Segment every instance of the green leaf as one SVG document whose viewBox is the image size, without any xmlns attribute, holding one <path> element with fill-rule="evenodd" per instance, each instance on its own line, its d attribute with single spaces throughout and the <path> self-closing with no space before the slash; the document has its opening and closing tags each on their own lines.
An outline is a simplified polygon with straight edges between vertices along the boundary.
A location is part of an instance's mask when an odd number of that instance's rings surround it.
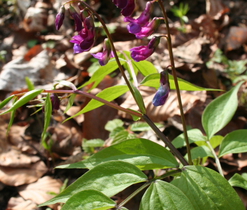
<svg viewBox="0 0 247 210">
<path fill-rule="evenodd" d="M 102 147 L 104 145 L 105 141 L 101 139 L 91 139 L 83 142 L 83 147 Z"/>
<path fill-rule="evenodd" d="M 147 76 L 151 74 L 156 73 L 158 72 L 154 65 L 151 62 L 147 61 L 143 61 L 137 62 L 133 61 L 133 65 L 136 66 L 137 69 L 145 76 Z"/>
<path fill-rule="evenodd" d="M 244 173 L 241 175 L 237 173 L 235 173 L 228 181 L 231 186 L 235 187 L 239 187 L 244 189 L 247 190 L 247 173 Z"/>
<path fill-rule="evenodd" d="M 15 97 L 18 98 L 14 95 L 12 95 L 10 96 L 4 100 L 0 103 L 0 109 L 1 109 L 10 101 Z"/>
<path fill-rule="evenodd" d="M 247 152 L 247 130 L 239 129 L 241 130 L 236 130 L 226 135 L 223 140 L 220 146 L 219 157 L 221 157 L 224 155 L 231 153 L 240 153 Z"/>
<path fill-rule="evenodd" d="M 133 139 L 136 138 L 136 135 L 130 133 L 126 130 L 122 130 L 122 131 L 116 134 L 113 139 L 112 144 L 120 143 L 121 142 L 125 141 L 129 139 Z"/>
<path fill-rule="evenodd" d="M 33 90 L 26 93 L 18 100 L 12 105 L 12 107 L 5 111 L 1 113 L 0 114 L 1 115 L 5 114 L 17 109 L 25 104 L 34 98 L 42 92 L 43 92 L 43 89 L 35 89 L 37 90 Z"/>
<path fill-rule="evenodd" d="M 192 130 L 188 130 L 187 132 L 190 144 L 191 143 L 199 142 L 204 141 L 204 143 L 207 139 L 202 133 L 199 129 L 190 129 Z M 184 134 L 182 133 L 173 140 L 172 143 L 176 148 L 178 148 L 186 146 L 185 137 L 184 139 Z"/>
<path fill-rule="evenodd" d="M 69 99 L 68 103 L 64 112 L 65 113 L 71 108 L 74 102 L 74 100 L 76 96 L 76 94 L 71 94 L 69 98 Z"/>
<path fill-rule="evenodd" d="M 140 210 L 166 210 L 164 209 L 171 210 L 196 210 L 187 196 L 191 196 L 187 193 L 183 193 L 180 189 L 169 183 L 160 180 L 156 180 L 146 191 L 142 198 L 140 206 Z"/>
<path fill-rule="evenodd" d="M 192 149 L 191 150 L 191 154 L 192 160 L 199 158 L 210 157 L 214 157 L 211 151 L 208 146 L 206 146 L 202 145 L 204 146 L 199 146 Z M 187 158 L 187 155 L 186 156 Z"/>
<path fill-rule="evenodd" d="M 77 193 L 83 190 L 87 190 L 91 189 L 96 190 L 101 192 L 107 196 L 110 197 L 120 192 L 131 185 L 142 182 L 146 182 L 147 178 L 143 172 L 135 166 L 129 163 L 121 161 L 109 161 L 100 164 L 94 167 L 94 168 L 87 172 L 79 178 L 58 195 L 50 200 L 42 204 L 42 206 L 61 202 L 64 203 L 72 196 Z"/>
<path fill-rule="evenodd" d="M 150 126 L 145 122 L 136 122 L 134 123 L 130 126 L 130 130 L 133 131 L 146 131 L 151 130 Z M 156 126 L 160 128 L 164 127 L 163 126 L 162 124 L 156 123 L 155 124 Z"/>
<path fill-rule="evenodd" d="M 180 177 L 173 180 L 171 183 L 177 187 L 186 194 L 196 210 L 236 210 L 236 209 L 240 210 L 244 210 L 245 208 L 241 200 L 238 195 L 225 178 L 223 178 L 220 174 L 213 170 L 205 167 L 199 166 L 185 166 Z"/>
<path fill-rule="evenodd" d="M 118 127 L 122 127 L 124 124 L 122 120 L 118 119 L 113 119 L 115 120 L 108 121 L 105 126 L 105 128 L 106 130 L 111 132 L 112 131 L 116 128 Z"/>
<path fill-rule="evenodd" d="M 16 110 L 15 110 L 11 111 L 11 113 L 10 118 L 7 129 L 7 134 L 9 134 L 10 129 L 13 124 L 15 116 Z M 17 96 L 14 100 L 14 103 L 17 99 Z"/>
<path fill-rule="evenodd" d="M 236 86 L 226 93 L 220 96 L 211 102 L 205 109 L 202 116 L 202 124 L 205 131 L 208 137 L 208 139 L 211 139 L 215 133 L 216 133 L 224 127 L 230 121 L 234 114 L 238 106 L 238 100 L 237 96 L 238 90 L 239 89 L 243 82 L 239 82 Z"/>
<path fill-rule="evenodd" d="M 223 137 L 219 135 L 215 135 L 217 136 L 213 136 L 210 140 L 211 141 L 209 141 L 212 147 L 215 148 L 220 145 L 223 139 Z M 196 141 L 195 144 L 197 144 L 199 146 L 204 146 L 202 145 L 208 146 L 207 142 L 206 141 L 206 140 L 202 141 Z M 206 138 L 205 135 L 204 137 Z"/>
<path fill-rule="evenodd" d="M 42 141 L 44 141 L 45 140 L 47 128 L 49 127 L 50 123 L 50 121 L 52 113 L 52 105 L 50 97 L 50 94 L 47 94 L 44 107 L 45 112 L 44 125 L 43 131 L 41 137 Z"/>
<path fill-rule="evenodd" d="M 92 89 L 96 87 L 104 78 L 107 75 L 111 73 L 118 68 L 117 61 L 116 63 L 115 59 L 111 59 L 105 66 L 100 66 L 98 70 L 93 74 L 89 81 L 85 83 L 77 89 L 81 89 L 83 87 L 87 86 L 89 84 L 94 83 L 94 86 L 93 84 Z M 120 61 L 121 65 L 122 65 L 127 61 Z"/>
<path fill-rule="evenodd" d="M 25 80 L 29 91 L 36 89 L 35 88 L 34 84 L 33 83 L 30 79 L 29 77 L 25 77 Z"/>
<path fill-rule="evenodd" d="M 84 190 L 75 194 L 63 205 L 62 210 L 106 210 L 112 208 L 114 208 L 116 204 L 115 202 L 102 193 L 98 191 L 94 190 Z"/>
<path fill-rule="evenodd" d="M 180 90 L 195 91 L 201 91 L 205 90 L 210 91 L 222 91 L 218 89 L 205 88 L 197 86 L 182 79 L 178 78 L 178 81 Z M 160 87 L 160 74 L 158 73 L 154 73 L 156 74 L 151 74 L 145 77 L 140 84 L 144 86 L 148 86 L 153 87 L 157 89 Z M 175 86 L 174 80 L 173 76 L 169 74 L 169 78 L 170 88 L 172 89 L 176 89 Z"/>
<path fill-rule="evenodd" d="M 99 164 L 99 163 L 106 162 L 110 160 L 120 160 L 131 163 L 138 167 L 142 170 L 147 170 L 165 168 L 174 168 L 178 167 L 178 163 L 174 157 L 171 152 L 170 152 L 165 148 L 160 145 L 153 142 L 149 140 L 136 138 L 136 139 L 127 140 L 110 146 L 110 147 L 105 148 L 87 159 L 77 163 L 66 165 L 60 166 L 57 168 L 92 168 Z"/>
<path fill-rule="evenodd" d="M 127 86 L 125 85 L 116 85 L 118 86 L 113 86 L 105 89 L 103 90 L 95 96 L 105 99 L 107 101 L 111 101 L 117 98 L 128 91 L 129 90 Z M 95 109 L 100 107 L 104 105 L 103 103 L 96 100 L 92 99 L 83 109 L 76 114 L 69 118 L 77 117 L 75 116 L 77 116 Z"/>
</svg>

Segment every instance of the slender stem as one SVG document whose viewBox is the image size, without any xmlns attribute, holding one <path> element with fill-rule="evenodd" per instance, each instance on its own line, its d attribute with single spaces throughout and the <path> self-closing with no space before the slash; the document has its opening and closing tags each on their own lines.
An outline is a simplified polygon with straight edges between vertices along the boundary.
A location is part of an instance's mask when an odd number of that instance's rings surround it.
<svg viewBox="0 0 247 210">
<path fill-rule="evenodd" d="M 160 6 L 161 7 L 165 22 L 167 31 L 167 40 L 168 48 L 170 59 L 171 64 L 172 72 L 174 79 L 176 90 L 179 106 L 181 117 L 183 127 L 184 135 L 186 143 L 187 151 L 188 156 L 189 164 L 193 164 L 191 156 L 191 151 L 187 132 L 185 119 L 183 109 L 181 97 L 178 81 L 175 67 L 174 58 L 172 48 L 171 37 L 170 30 L 169 26 L 168 19 L 164 6 L 161 0 L 158 0 L 158 2 Z"/>
<path fill-rule="evenodd" d="M 223 171 L 218 157 L 215 152 L 215 151 L 212 146 L 210 142 L 207 140 L 206 142 L 210 149 L 215 159 L 216 164 L 218 168 L 219 173 L 224 177 Z"/>
<path fill-rule="evenodd" d="M 184 166 L 189 164 L 181 154 L 167 138 L 159 129 L 148 116 L 144 114 L 142 117 L 149 125 L 155 132 L 160 138 L 168 147 L 173 154 L 177 157 Z"/>
<path fill-rule="evenodd" d="M 83 95 L 89 98 L 94 99 L 105 104 L 106 105 L 115 109 L 120 110 L 129 114 L 132 115 L 139 117 L 142 117 L 142 114 L 138 112 L 133 111 L 129 109 L 124 108 L 108 101 L 86 92 L 78 90 L 44 90 L 44 92 L 51 93 L 73 93 Z"/>
<path fill-rule="evenodd" d="M 139 188 L 130 195 L 123 201 L 118 205 L 116 209 L 121 209 L 121 207 L 122 207 L 128 202 L 135 196 L 140 192 L 151 184 L 151 182 L 147 182 L 149 183 L 146 183 Z"/>
</svg>

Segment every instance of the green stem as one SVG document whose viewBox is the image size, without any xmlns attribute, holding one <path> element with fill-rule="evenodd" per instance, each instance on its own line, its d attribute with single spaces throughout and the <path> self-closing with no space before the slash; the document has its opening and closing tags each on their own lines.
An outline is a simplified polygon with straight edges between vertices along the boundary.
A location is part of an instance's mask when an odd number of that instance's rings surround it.
<svg viewBox="0 0 247 210">
<path fill-rule="evenodd" d="M 112 103 L 106 100 L 91 94 L 83 91 L 77 90 L 44 90 L 44 92 L 51 93 L 71 93 L 83 95 L 89 98 L 94 99 L 105 104 L 106 105 L 113 108 L 127 113 L 131 115 L 137 116 L 138 117 L 142 117 L 142 114 L 138 112 L 133 111 L 129 109 L 127 109 L 117 105 L 117 104 Z"/>
<path fill-rule="evenodd" d="M 215 151 L 212 146 L 210 142 L 207 140 L 206 142 L 210 149 L 215 159 L 216 164 L 218 168 L 219 173 L 224 177 L 223 171 L 218 157 L 215 152 Z"/>
<path fill-rule="evenodd" d="M 147 182 L 149 183 L 146 183 L 139 188 L 130 195 L 123 201 L 118 205 L 116 209 L 120 209 L 128 202 L 140 192 L 151 184 L 151 182 Z"/>
<path fill-rule="evenodd" d="M 191 151 L 188 136 L 187 132 L 185 119 L 183 109 L 181 97 L 180 90 L 177 77 L 175 66 L 173 53 L 172 48 L 171 38 L 170 29 L 168 21 L 168 18 L 163 4 L 161 0 L 158 0 L 158 2 L 160 6 L 161 7 L 165 22 L 167 31 L 167 40 L 168 48 L 170 59 L 171 64 L 172 72 L 174 79 L 174 84 L 175 84 L 178 101 L 181 117 L 183 127 L 184 135 L 186 143 L 188 158 L 190 166 L 191 165 L 193 164 L 191 156 Z"/>
<path fill-rule="evenodd" d="M 181 154 L 167 138 L 159 129 L 148 116 L 144 114 L 142 117 L 149 125 L 155 132 L 166 145 L 170 150 L 180 161 L 184 166 L 189 164 Z"/>
</svg>

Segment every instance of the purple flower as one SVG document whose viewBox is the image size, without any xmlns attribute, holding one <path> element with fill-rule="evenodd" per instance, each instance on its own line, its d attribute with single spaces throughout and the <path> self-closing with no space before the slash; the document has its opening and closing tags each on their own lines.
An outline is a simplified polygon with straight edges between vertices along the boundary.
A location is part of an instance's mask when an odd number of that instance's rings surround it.
<svg viewBox="0 0 247 210">
<path fill-rule="evenodd" d="M 127 5 L 123 10 L 122 8 L 121 14 L 126 17 L 126 16 L 130 16 L 133 12 L 135 8 L 135 0 L 129 0 Z"/>
<path fill-rule="evenodd" d="M 147 46 L 141 46 L 135 47 L 131 49 L 130 48 L 131 53 L 131 57 L 137 62 L 144 60 L 150 56 L 155 50 L 155 49 L 158 45 L 160 40 L 160 37 L 153 37 L 150 41 Z"/>
<path fill-rule="evenodd" d="M 59 13 L 56 15 L 55 24 L 56 30 L 59 30 L 61 26 L 63 23 L 63 22 L 65 15 L 65 9 L 63 5 L 60 9 Z"/>
<path fill-rule="evenodd" d="M 88 16 L 84 21 L 84 28 L 80 31 L 79 31 L 78 35 L 74 36 L 70 42 L 74 43 L 74 48 L 73 46 L 74 52 L 75 53 L 79 53 L 90 50 L 94 44 L 95 40 L 95 32 L 94 21 L 92 17 L 90 16 Z"/>
<path fill-rule="evenodd" d="M 58 110 L 60 106 L 60 101 L 57 95 L 58 94 L 52 93 L 50 96 L 52 107 L 53 112 L 54 110 Z"/>
<path fill-rule="evenodd" d="M 69 10 L 70 14 L 74 20 L 75 24 L 75 30 L 77 31 L 81 31 L 83 27 L 82 26 L 82 20 L 80 16 L 74 8 L 75 7 L 70 6 Z"/>
<path fill-rule="evenodd" d="M 101 66 L 102 66 L 106 65 L 111 57 L 111 47 L 110 43 L 108 39 L 105 39 L 104 42 L 103 48 L 103 52 L 95 53 L 97 54 L 92 54 L 93 57 L 100 60 L 99 61 L 99 62 Z"/>
<path fill-rule="evenodd" d="M 152 102 L 154 106 L 159 106 L 163 105 L 166 101 L 168 97 L 170 90 L 169 79 L 168 75 L 167 70 L 165 70 L 160 73 L 160 83 L 161 85 L 155 95 Z"/>
<path fill-rule="evenodd" d="M 147 2 L 146 5 L 145 9 L 140 16 L 136 19 L 135 19 L 131 17 L 125 17 L 125 21 L 128 22 L 130 22 L 127 27 L 128 31 L 131 33 L 135 34 L 141 31 L 141 28 L 147 24 L 148 24 L 148 22 L 150 18 L 151 4 L 152 4 L 151 2 Z"/>
<path fill-rule="evenodd" d="M 141 39 L 145 37 L 147 37 L 151 35 L 158 27 L 160 23 L 160 20 L 163 18 L 153 18 L 153 20 L 144 26 L 140 28 L 142 29 L 137 33 L 135 33 L 136 38 Z"/>
</svg>

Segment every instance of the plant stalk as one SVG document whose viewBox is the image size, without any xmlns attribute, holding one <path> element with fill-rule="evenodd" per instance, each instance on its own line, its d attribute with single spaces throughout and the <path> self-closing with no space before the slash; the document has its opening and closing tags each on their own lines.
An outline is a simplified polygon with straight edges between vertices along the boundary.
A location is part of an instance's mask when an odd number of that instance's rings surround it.
<svg viewBox="0 0 247 210">
<path fill-rule="evenodd" d="M 167 138 L 153 122 L 145 113 L 142 117 L 149 125 L 155 132 L 166 145 L 170 150 L 180 161 L 184 166 L 189 164 L 181 154 Z"/>
<path fill-rule="evenodd" d="M 215 152 L 215 151 L 212 146 L 210 142 L 207 140 L 206 142 L 210 149 L 215 159 L 215 162 L 218 168 L 219 173 L 224 177 L 223 171 L 218 157 Z"/>
<path fill-rule="evenodd" d="M 189 164 L 191 165 L 193 164 L 191 156 L 191 151 L 188 136 L 186 126 L 185 118 L 183 110 L 182 102 L 181 97 L 180 90 L 177 77 L 175 66 L 173 53 L 172 48 L 171 37 L 170 30 L 169 26 L 168 19 L 164 6 L 161 0 L 158 0 L 158 2 L 161 8 L 164 18 L 166 26 L 167 32 L 167 37 L 166 35 L 167 40 L 169 55 L 171 64 L 172 72 L 174 79 L 174 84 L 175 84 L 178 101 L 180 112 L 183 128 L 185 140 L 186 142 L 187 151 Z"/>
</svg>

